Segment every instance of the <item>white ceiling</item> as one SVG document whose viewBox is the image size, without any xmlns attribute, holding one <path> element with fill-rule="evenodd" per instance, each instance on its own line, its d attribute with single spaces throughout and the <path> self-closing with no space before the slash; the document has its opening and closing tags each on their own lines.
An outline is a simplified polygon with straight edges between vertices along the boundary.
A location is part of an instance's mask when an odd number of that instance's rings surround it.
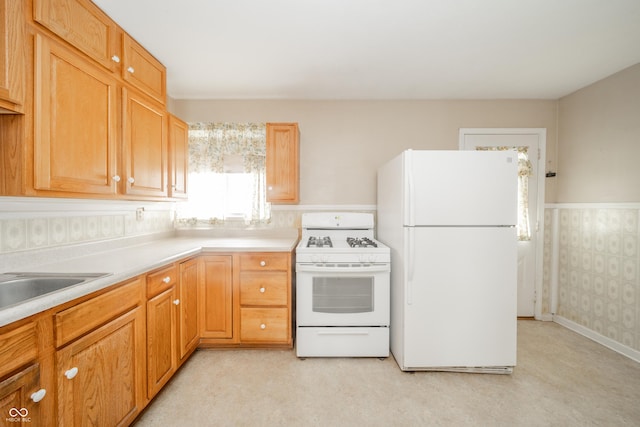
<svg viewBox="0 0 640 427">
<path fill-rule="evenodd" d="M 634 64 L 640 63 L 640 0 L 93 0 L 167 67 L 168 95 L 176 99 L 478 99 L 523 98 L 556 99 Z"/>
</svg>

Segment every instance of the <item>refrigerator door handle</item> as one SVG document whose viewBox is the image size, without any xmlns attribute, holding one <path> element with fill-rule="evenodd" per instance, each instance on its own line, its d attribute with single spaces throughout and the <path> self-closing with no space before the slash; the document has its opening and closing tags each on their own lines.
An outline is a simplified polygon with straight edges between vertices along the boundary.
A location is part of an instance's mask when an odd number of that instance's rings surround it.
<svg viewBox="0 0 640 427">
<path fill-rule="evenodd" d="M 415 248 L 414 229 L 408 226 L 407 231 L 407 243 L 408 249 L 406 252 L 408 260 L 407 261 L 408 270 L 407 275 L 407 281 L 406 296 L 408 305 L 412 305 L 413 295 L 413 281 L 415 265 Z"/>
<path fill-rule="evenodd" d="M 404 202 L 404 212 L 406 225 L 413 226 L 415 225 L 414 210 L 414 199 L 415 201 L 413 178 L 413 163 L 412 150 L 406 150 L 404 161 L 405 171 L 404 176 L 406 192 Z"/>
</svg>

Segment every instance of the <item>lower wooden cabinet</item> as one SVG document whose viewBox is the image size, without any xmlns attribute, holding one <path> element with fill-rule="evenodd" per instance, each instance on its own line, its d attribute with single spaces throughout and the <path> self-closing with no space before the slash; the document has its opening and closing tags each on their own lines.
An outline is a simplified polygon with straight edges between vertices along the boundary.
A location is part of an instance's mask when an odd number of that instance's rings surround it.
<svg viewBox="0 0 640 427">
<path fill-rule="evenodd" d="M 233 342 L 234 338 L 233 318 L 234 314 L 234 291 L 232 271 L 232 255 L 205 255 L 200 258 L 200 268 L 202 272 L 198 294 L 200 318 L 200 336 L 205 342 L 214 343 L 216 339 L 225 342 Z"/>
<path fill-rule="evenodd" d="M 150 299 L 147 303 L 147 394 L 150 399 L 162 388 L 175 372 L 177 367 L 176 314 L 176 291 L 174 286 Z"/>
<path fill-rule="evenodd" d="M 260 253 L 247 253 L 238 255 L 240 267 L 239 277 L 240 299 L 240 341 L 245 344 L 292 346 L 291 294 L 292 290 L 291 281 L 292 274 L 291 265 L 292 261 L 290 253 L 264 252 Z"/>
<path fill-rule="evenodd" d="M 200 288 L 201 344 L 209 346 L 258 347 L 292 347 L 292 254 L 288 252 L 258 252 L 203 256 L 201 267 L 203 274 Z"/>
<path fill-rule="evenodd" d="M 112 426 L 127 425 L 132 422 L 144 406 L 146 402 L 144 390 L 144 352 L 140 350 L 144 344 L 144 310 L 140 307 L 136 307 L 68 345 L 57 352 L 58 396 L 58 411 L 59 425 L 68 426 L 80 426 L 89 425 Z"/>
<path fill-rule="evenodd" d="M 179 363 L 184 362 L 197 346 L 199 342 L 200 335 L 198 313 L 198 258 L 193 258 L 179 264 L 180 280 L 178 290 L 179 303 L 178 308 L 178 333 Z"/>
<path fill-rule="evenodd" d="M 31 425 L 56 426 L 96 425 L 103 426 L 125 426 L 131 424 L 144 408 L 198 346 L 221 347 L 292 347 L 292 252 L 233 253 L 195 256 L 163 267 L 110 288 L 51 309 L 27 319 L 0 328 L 0 410 L 5 415 L 31 418 Z"/>
<path fill-rule="evenodd" d="M 39 366 L 36 362 L 1 382 L 0 383 L 0 411 L 1 417 L 5 419 L 7 425 L 41 425 L 42 420 L 40 408 L 40 401 L 46 397 L 46 389 L 40 388 L 40 375 Z"/>
<path fill-rule="evenodd" d="M 150 399 L 168 382 L 182 362 L 193 352 L 199 342 L 197 295 L 198 277 L 198 263 L 196 258 L 165 267 L 147 275 L 147 344 L 147 394 Z"/>
</svg>

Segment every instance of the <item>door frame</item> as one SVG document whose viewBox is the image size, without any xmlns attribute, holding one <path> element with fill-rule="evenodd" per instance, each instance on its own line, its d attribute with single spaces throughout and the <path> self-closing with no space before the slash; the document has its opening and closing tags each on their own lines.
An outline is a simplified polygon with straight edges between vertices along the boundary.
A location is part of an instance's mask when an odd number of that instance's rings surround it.
<svg viewBox="0 0 640 427">
<path fill-rule="evenodd" d="M 546 167 L 546 128 L 459 128 L 459 150 L 464 150 L 464 140 L 466 135 L 503 135 L 514 134 L 518 135 L 533 134 L 538 136 L 539 145 L 537 179 L 538 188 L 536 220 L 532 231 L 536 233 L 535 269 L 534 288 L 535 293 L 534 308 L 534 318 L 537 320 L 543 320 L 542 310 L 543 288 L 544 232 L 545 183 Z"/>
</svg>

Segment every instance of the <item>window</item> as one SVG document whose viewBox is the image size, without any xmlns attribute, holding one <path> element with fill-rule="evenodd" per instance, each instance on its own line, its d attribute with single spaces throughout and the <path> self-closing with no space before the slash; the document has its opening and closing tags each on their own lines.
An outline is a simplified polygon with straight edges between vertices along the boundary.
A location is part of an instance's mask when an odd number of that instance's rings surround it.
<svg viewBox="0 0 640 427">
<path fill-rule="evenodd" d="M 264 123 L 191 123 L 189 127 L 189 199 L 178 206 L 178 223 L 194 225 L 199 223 L 218 224 L 241 221 L 247 224 L 259 224 L 269 222 L 271 214 L 270 204 L 266 202 L 266 172 L 265 168 L 266 148 L 266 127 Z"/>
</svg>

